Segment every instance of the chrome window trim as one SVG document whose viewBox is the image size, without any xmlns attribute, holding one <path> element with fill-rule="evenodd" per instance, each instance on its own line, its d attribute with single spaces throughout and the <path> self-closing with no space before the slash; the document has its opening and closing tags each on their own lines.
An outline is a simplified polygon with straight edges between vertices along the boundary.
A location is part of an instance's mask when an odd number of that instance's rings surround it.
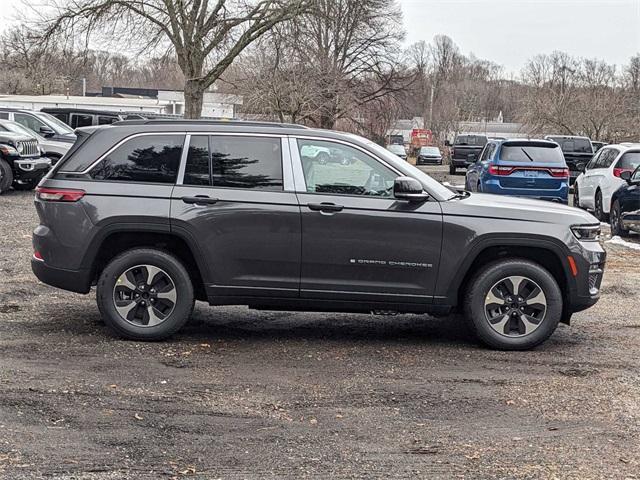
<svg viewBox="0 0 640 480">
<path fill-rule="evenodd" d="M 294 178 L 297 193 L 317 194 L 314 192 L 308 192 L 300 157 L 297 139 L 308 140 L 314 140 L 342 144 L 360 151 L 374 160 L 380 163 L 393 172 L 398 176 L 406 176 L 401 172 L 376 155 L 364 148 L 350 142 L 338 139 L 301 135 L 290 136 L 290 145 L 293 162 Z M 368 197 L 363 195 L 357 197 L 368 198 L 386 198 L 384 197 Z"/>
</svg>

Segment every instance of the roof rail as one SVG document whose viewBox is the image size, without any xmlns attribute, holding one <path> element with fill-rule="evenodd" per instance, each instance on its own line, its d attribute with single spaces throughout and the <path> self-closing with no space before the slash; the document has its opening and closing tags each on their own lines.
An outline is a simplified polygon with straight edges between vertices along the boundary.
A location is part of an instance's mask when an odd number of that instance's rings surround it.
<svg viewBox="0 0 640 480">
<path fill-rule="evenodd" d="M 114 123 L 111 125 L 145 125 L 180 124 L 203 125 L 237 125 L 259 127 L 273 127 L 286 128 L 307 129 L 308 127 L 302 125 L 286 123 L 281 123 L 261 121 L 248 121 L 233 119 L 234 120 L 224 119 L 194 119 L 172 118 L 155 118 L 157 119 L 122 120 Z"/>
</svg>

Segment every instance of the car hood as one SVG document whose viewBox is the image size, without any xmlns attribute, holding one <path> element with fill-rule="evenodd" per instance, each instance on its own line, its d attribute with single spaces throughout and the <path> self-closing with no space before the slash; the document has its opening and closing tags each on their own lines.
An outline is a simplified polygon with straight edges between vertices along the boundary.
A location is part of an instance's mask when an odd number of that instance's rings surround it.
<svg viewBox="0 0 640 480">
<path fill-rule="evenodd" d="M 477 193 L 472 193 L 466 197 L 459 200 L 460 204 L 469 215 L 491 218 L 511 219 L 547 223 L 572 225 L 581 224 L 598 224 L 599 222 L 594 216 L 584 210 L 558 203 L 547 201 L 508 196 Z"/>
<path fill-rule="evenodd" d="M 0 141 L 16 143 L 15 142 L 19 141 L 36 141 L 36 137 L 29 136 L 21 133 L 5 131 L 1 131 L 0 134 Z"/>
</svg>

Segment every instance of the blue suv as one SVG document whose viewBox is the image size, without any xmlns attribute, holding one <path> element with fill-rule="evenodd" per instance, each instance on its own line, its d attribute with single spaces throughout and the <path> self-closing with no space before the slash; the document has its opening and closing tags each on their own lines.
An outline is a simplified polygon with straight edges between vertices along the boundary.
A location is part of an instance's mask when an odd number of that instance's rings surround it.
<svg viewBox="0 0 640 480">
<path fill-rule="evenodd" d="M 554 142 L 542 140 L 490 140 L 485 147 L 475 163 L 469 166 L 466 176 L 465 185 L 467 190 L 472 191 L 504 195 L 521 196 L 553 201 L 567 204 L 569 188 L 569 171 L 560 146 Z"/>
</svg>

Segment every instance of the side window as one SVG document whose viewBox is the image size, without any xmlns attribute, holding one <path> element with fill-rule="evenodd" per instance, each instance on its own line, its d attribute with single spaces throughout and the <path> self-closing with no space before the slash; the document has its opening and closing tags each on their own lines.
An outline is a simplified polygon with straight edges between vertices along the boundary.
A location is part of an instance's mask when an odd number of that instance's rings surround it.
<svg viewBox="0 0 640 480">
<path fill-rule="evenodd" d="M 491 148 L 492 144 L 491 143 L 487 143 L 489 144 L 486 144 L 481 154 L 478 158 L 478 161 L 483 162 L 481 161 L 486 161 L 489 156 L 489 152 Z"/>
<path fill-rule="evenodd" d="M 610 149 L 608 153 L 610 154 L 605 158 L 607 159 L 602 159 L 600 164 L 600 168 L 609 168 L 615 160 L 619 154 L 618 150 L 614 149 Z"/>
<path fill-rule="evenodd" d="M 8 112 L 0 112 L 0 119 L 9 119 L 9 115 Z"/>
<path fill-rule="evenodd" d="M 100 180 L 161 183 L 175 183 L 184 141 L 184 135 L 144 135 L 129 139 L 110 153 L 95 167 L 90 172 L 90 176 L 95 179 Z"/>
<path fill-rule="evenodd" d="M 120 120 L 116 117 L 106 116 L 98 116 L 98 125 L 106 125 L 111 124 Z"/>
<path fill-rule="evenodd" d="M 210 136 L 210 146 L 212 185 L 216 187 L 278 191 L 283 191 L 283 179 L 281 141 L 280 137 L 224 136 Z"/>
<path fill-rule="evenodd" d="M 71 114 L 71 127 L 74 128 L 89 126 L 93 125 L 93 116 L 86 114 Z"/>
<path fill-rule="evenodd" d="M 632 176 L 632 180 L 635 181 L 640 181 L 640 165 L 634 172 Z"/>
<path fill-rule="evenodd" d="M 185 185 L 203 185 L 207 186 L 211 185 L 210 161 L 209 144 L 209 137 L 205 135 L 199 135 L 195 136 L 191 136 L 189 146 L 183 183 Z"/>
<path fill-rule="evenodd" d="M 45 124 L 33 116 L 27 114 L 19 113 L 15 113 L 14 116 L 15 121 L 20 124 L 36 132 L 39 132 L 41 127 L 45 126 Z"/>
<path fill-rule="evenodd" d="M 601 150 L 596 153 L 588 163 L 586 166 L 585 170 L 590 170 L 596 168 L 597 162 L 599 161 L 599 157 L 603 155 L 604 150 Z"/>
<path fill-rule="evenodd" d="M 326 141 L 298 139 L 297 142 L 305 179 L 307 192 L 343 195 L 356 195 L 386 197 L 392 197 L 394 182 L 397 174 L 372 157 L 355 148 L 345 145 Z"/>
</svg>

